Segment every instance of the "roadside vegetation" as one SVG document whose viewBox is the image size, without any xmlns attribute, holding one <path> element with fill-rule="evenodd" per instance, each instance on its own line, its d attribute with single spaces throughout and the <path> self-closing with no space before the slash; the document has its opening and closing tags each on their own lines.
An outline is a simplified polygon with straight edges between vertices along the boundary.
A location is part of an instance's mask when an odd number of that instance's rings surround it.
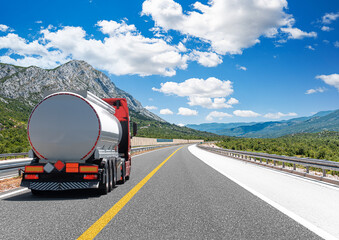
<svg viewBox="0 0 339 240">
<path fill-rule="evenodd" d="M 276 138 L 267 138 L 263 139 L 255 138 L 242 138 L 228 137 L 216 144 L 223 148 L 237 150 L 259 152 L 264 152 L 266 153 L 290 156 L 305 157 L 320 159 L 325 159 L 339 162 L 339 132 L 324 131 L 317 133 L 308 133 L 294 134 Z"/>
<path fill-rule="evenodd" d="M 16 100 L 10 99 L 0 98 L 0 153 L 12 153 L 27 152 L 29 149 L 29 144 L 27 138 L 27 119 L 30 113 L 32 107 L 20 100 Z"/>
</svg>

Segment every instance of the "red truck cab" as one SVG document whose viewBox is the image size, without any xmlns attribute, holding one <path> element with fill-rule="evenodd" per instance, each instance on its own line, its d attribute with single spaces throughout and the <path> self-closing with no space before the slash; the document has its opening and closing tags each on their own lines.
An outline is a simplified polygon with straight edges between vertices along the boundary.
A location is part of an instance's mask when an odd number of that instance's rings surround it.
<svg viewBox="0 0 339 240">
<path fill-rule="evenodd" d="M 115 116 L 119 121 L 121 125 L 122 129 L 122 138 L 120 143 L 118 147 L 119 156 L 125 159 L 125 167 L 126 171 L 125 176 L 127 180 L 128 178 L 129 180 L 131 169 L 131 143 L 130 124 L 130 120 L 129 111 L 127 103 L 127 100 L 124 98 L 103 98 L 104 101 L 115 108 Z M 133 136 L 137 135 L 136 134 L 136 125 L 137 124 L 133 123 Z M 124 181 L 125 179 L 120 179 L 120 180 Z"/>
</svg>

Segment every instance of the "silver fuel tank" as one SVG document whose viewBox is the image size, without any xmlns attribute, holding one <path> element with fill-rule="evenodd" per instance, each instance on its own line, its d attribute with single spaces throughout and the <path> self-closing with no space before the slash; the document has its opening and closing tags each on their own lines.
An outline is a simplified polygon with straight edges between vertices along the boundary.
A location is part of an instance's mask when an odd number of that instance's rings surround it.
<svg viewBox="0 0 339 240">
<path fill-rule="evenodd" d="M 36 155 L 40 158 L 52 162 L 59 160 L 67 162 L 79 162 L 87 160 L 93 153 L 96 149 L 100 150 L 111 151 L 121 142 L 122 132 L 120 123 L 114 115 L 115 111 L 113 107 L 89 92 L 84 91 L 76 93 L 68 92 L 59 92 L 48 95 L 33 109 L 28 122 L 28 138 L 31 146 Z"/>
</svg>

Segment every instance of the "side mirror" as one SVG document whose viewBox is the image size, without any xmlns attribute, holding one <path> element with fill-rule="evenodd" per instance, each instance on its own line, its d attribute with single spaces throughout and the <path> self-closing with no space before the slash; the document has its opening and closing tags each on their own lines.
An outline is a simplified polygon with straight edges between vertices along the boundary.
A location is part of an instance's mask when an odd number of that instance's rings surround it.
<svg viewBox="0 0 339 240">
<path fill-rule="evenodd" d="M 135 122 L 133 122 L 133 136 L 136 136 L 137 134 L 137 123 Z"/>
</svg>

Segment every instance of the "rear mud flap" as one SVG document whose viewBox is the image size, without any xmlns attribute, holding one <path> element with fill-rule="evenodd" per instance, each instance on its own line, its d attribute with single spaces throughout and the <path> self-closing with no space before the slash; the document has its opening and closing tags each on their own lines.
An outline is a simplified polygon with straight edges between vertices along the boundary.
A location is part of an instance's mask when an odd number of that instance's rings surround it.
<svg viewBox="0 0 339 240">
<path fill-rule="evenodd" d="M 33 182 L 23 181 L 20 186 L 27 187 L 30 189 L 42 191 L 63 191 L 67 190 L 84 189 L 98 188 L 99 184 L 99 181 L 83 182 L 85 181 L 77 182 Z"/>
</svg>

